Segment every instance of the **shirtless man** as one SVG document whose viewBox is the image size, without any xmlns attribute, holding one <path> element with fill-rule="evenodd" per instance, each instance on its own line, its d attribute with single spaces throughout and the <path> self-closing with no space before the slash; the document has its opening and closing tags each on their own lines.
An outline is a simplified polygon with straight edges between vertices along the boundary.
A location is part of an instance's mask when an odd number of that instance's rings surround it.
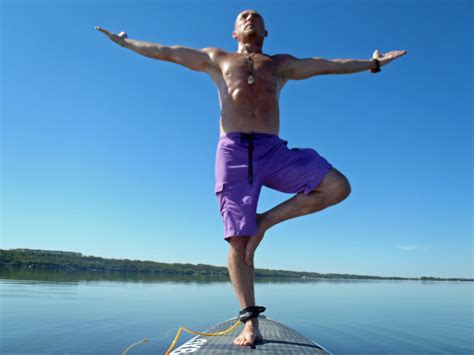
<svg viewBox="0 0 474 355">
<path fill-rule="evenodd" d="M 216 176 L 215 193 L 218 199 L 225 228 L 224 238 L 229 244 L 228 269 L 233 286 L 242 309 L 240 318 L 244 323 L 244 331 L 233 340 L 236 345 L 252 345 L 263 338 L 258 328 L 258 315 L 265 309 L 255 305 L 253 259 L 256 248 L 269 228 L 283 221 L 318 211 L 342 201 L 350 194 L 351 189 L 347 178 L 313 149 L 287 148 L 287 142 L 279 137 L 279 93 L 288 80 L 302 80 L 316 75 L 331 74 L 347 74 L 368 70 L 375 72 L 407 51 L 393 51 L 383 54 L 375 50 L 372 60 L 335 59 L 313 58 L 299 59 L 287 54 L 268 55 L 262 52 L 264 38 L 268 36 L 262 16 L 255 10 L 245 10 L 238 15 L 232 37 L 238 41 L 238 52 L 227 52 L 218 48 L 194 49 L 182 46 L 169 46 L 129 39 L 125 33 L 114 34 L 100 27 L 95 27 L 118 44 L 147 57 L 173 62 L 197 71 L 205 72 L 211 77 L 218 89 L 220 104 L 220 137 L 216 154 Z M 297 194 L 262 214 L 256 214 L 258 197 L 262 185 L 284 192 Z"/>
</svg>

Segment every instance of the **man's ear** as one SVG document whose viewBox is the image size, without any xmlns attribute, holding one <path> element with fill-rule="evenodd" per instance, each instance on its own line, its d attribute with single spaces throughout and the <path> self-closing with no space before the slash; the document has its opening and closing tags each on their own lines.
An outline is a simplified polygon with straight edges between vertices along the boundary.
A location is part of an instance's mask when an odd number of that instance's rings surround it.
<svg viewBox="0 0 474 355">
<path fill-rule="evenodd" d="M 233 31 L 232 34 L 232 36 L 234 39 L 237 38 L 237 35 L 235 31 Z"/>
</svg>

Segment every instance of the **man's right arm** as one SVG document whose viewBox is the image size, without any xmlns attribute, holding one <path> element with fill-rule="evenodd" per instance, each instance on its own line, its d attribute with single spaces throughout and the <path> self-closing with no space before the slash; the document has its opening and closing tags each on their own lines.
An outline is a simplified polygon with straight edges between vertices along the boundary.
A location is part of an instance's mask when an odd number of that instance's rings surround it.
<svg viewBox="0 0 474 355">
<path fill-rule="evenodd" d="M 124 39 L 124 47 L 134 51 L 142 55 L 155 59 L 177 63 L 195 71 L 205 72 L 209 72 L 214 65 L 211 57 L 215 48 L 196 49 L 183 46 L 174 45 L 172 46 L 166 46 L 156 43 L 145 42 L 131 39 Z"/>
<path fill-rule="evenodd" d="M 122 31 L 118 36 L 106 30 L 96 26 L 96 29 L 104 33 L 113 41 L 120 45 L 146 57 L 173 62 L 184 66 L 192 70 L 210 73 L 216 66 L 213 60 L 214 55 L 218 49 L 214 48 L 195 49 L 182 46 L 166 46 L 156 43 L 128 39 L 126 34 Z"/>
</svg>

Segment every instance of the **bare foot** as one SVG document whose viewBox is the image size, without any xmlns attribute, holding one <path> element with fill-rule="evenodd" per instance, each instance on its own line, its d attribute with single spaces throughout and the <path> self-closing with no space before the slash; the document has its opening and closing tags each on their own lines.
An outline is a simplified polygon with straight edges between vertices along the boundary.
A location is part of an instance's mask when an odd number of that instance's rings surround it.
<svg viewBox="0 0 474 355">
<path fill-rule="evenodd" d="M 250 238 L 246 245 L 245 252 L 245 261 L 249 266 L 253 266 L 254 253 L 259 244 L 263 238 L 267 228 L 265 224 L 264 218 L 264 214 L 257 214 L 257 221 L 258 229 L 257 233 L 250 237 Z"/>
<path fill-rule="evenodd" d="M 257 321 L 250 320 L 245 323 L 244 329 L 239 336 L 234 339 L 234 343 L 235 345 L 244 346 L 248 346 L 252 345 L 256 342 L 262 340 L 262 336 L 258 327 L 258 321 Z"/>
</svg>

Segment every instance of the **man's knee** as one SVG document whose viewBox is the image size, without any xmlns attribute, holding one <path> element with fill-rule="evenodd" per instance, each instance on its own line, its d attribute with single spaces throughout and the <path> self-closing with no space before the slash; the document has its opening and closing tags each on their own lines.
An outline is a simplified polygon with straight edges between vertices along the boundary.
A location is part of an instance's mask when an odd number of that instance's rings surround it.
<svg viewBox="0 0 474 355">
<path fill-rule="evenodd" d="M 230 245 L 230 249 L 233 253 L 240 254 L 244 254 L 246 245 L 249 239 L 248 237 L 242 236 L 233 236 L 228 239 L 228 241 Z"/>
<path fill-rule="evenodd" d="M 331 168 L 328 174 L 327 173 L 322 183 L 317 187 L 316 191 L 322 192 L 326 194 L 328 199 L 328 203 L 334 204 L 338 203 L 345 199 L 350 195 L 351 191 L 351 187 L 349 182 L 347 178 L 340 172 L 336 168 Z"/>
<path fill-rule="evenodd" d="M 335 188 L 333 192 L 333 196 L 334 200 L 336 203 L 340 202 L 345 199 L 349 196 L 351 192 L 351 188 L 350 184 L 348 180 L 343 174 L 341 180 L 337 183 Z"/>
</svg>

